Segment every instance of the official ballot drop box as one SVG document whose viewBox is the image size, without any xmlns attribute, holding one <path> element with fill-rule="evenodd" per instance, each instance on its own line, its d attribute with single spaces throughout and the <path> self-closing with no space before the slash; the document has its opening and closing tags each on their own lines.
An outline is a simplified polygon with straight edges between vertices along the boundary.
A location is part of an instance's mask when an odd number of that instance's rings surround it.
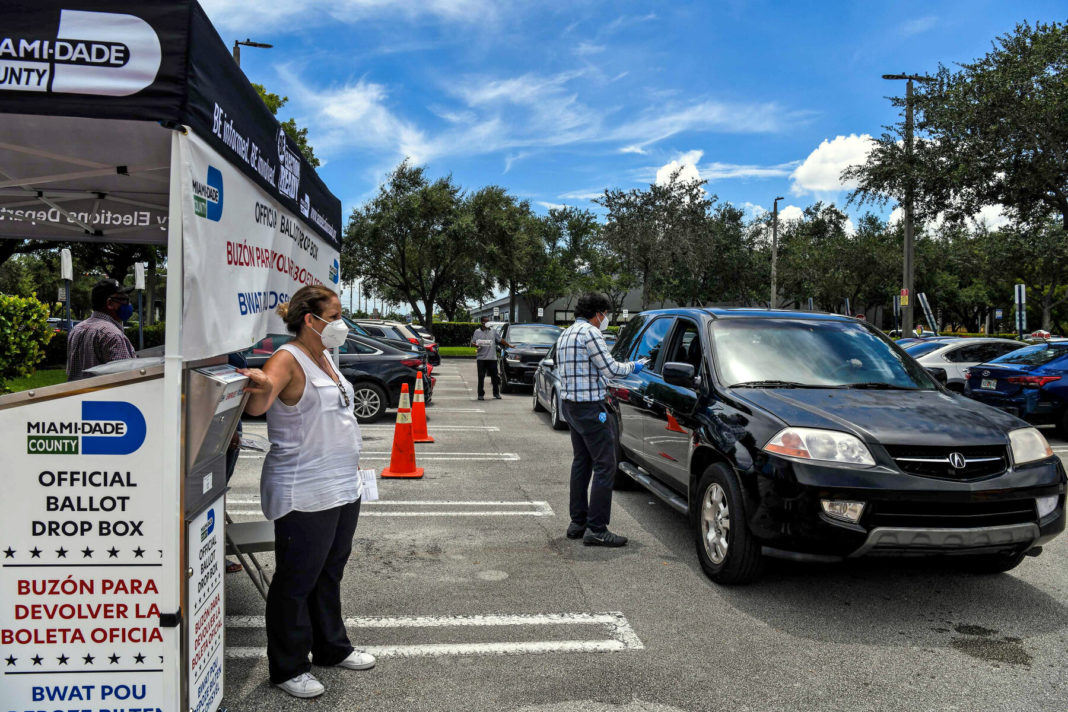
<svg viewBox="0 0 1068 712">
<path fill-rule="evenodd" d="M 185 431 L 183 461 L 183 505 L 185 532 L 186 572 L 184 610 L 187 618 L 183 643 L 186 683 L 183 687 L 189 694 L 184 707 L 191 710 L 211 709 L 220 697 L 224 667 L 224 585 L 226 460 L 228 448 L 240 420 L 246 398 L 244 388 L 249 380 L 226 363 L 185 369 L 183 390 Z"/>
</svg>

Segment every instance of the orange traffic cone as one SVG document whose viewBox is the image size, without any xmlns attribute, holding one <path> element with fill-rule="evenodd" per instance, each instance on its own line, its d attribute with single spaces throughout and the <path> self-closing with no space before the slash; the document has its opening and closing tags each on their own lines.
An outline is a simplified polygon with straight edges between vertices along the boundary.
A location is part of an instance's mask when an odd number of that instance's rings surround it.
<svg viewBox="0 0 1068 712">
<path fill-rule="evenodd" d="M 422 478 L 425 470 L 416 467 L 415 453 L 412 432 L 412 421 L 407 384 L 402 384 L 402 390 L 395 429 L 395 434 L 392 449 L 390 466 L 380 474 L 382 478 Z"/>
<path fill-rule="evenodd" d="M 415 443 L 434 443 L 435 439 L 428 434 L 426 413 L 423 386 L 422 372 L 417 372 L 414 397 L 412 408 L 412 425 L 413 439 Z"/>
<path fill-rule="evenodd" d="M 674 432 L 687 433 L 687 431 L 681 427 L 677 420 L 669 410 L 667 413 L 668 424 L 665 428 L 665 430 Z"/>
</svg>

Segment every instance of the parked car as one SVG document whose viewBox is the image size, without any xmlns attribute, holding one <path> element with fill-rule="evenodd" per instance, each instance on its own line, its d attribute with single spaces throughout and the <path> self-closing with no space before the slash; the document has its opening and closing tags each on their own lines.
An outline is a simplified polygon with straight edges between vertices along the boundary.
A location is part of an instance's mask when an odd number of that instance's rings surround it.
<svg viewBox="0 0 1068 712">
<path fill-rule="evenodd" d="M 491 321 L 487 322 L 487 327 L 494 329 L 501 334 L 504 328 L 509 322 L 503 321 Z"/>
<path fill-rule="evenodd" d="M 560 403 L 561 383 L 555 361 L 557 348 L 555 342 L 544 358 L 539 362 L 535 371 L 533 386 L 533 410 L 538 413 L 548 410 L 551 427 L 556 430 L 568 429 L 568 425 L 560 409 Z"/>
<path fill-rule="evenodd" d="M 425 327 L 418 324 L 411 323 L 406 326 L 416 333 L 421 340 L 422 344 L 427 350 L 430 362 L 435 366 L 440 365 L 441 359 L 439 349 L 439 345 L 434 335 Z"/>
<path fill-rule="evenodd" d="M 69 332 L 75 326 L 81 322 L 81 320 L 68 320 L 64 318 L 52 317 L 47 319 L 48 327 L 57 333 L 62 332 Z"/>
<path fill-rule="evenodd" d="M 620 430 L 620 485 L 637 482 L 689 517 L 701 566 L 710 578 L 725 585 L 755 580 L 767 555 L 815 562 L 863 556 L 952 555 L 969 568 L 986 572 L 1010 570 L 1065 529 L 1065 471 L 1040 432 L 1016 417 L 945 390 L 912 358 L 866 322 L 836 315 L 743 309 L 673 309 L 643 313 L 626 325 L 612 353 L 618 360 L 651 359 L 643 372 L 608 381 L 608 402 Z"/>
<path fill-rule="evenodd" d="M 425 362 L 411 351 L 391 346 L 379 340 L 351 334 L 339 349 L 340 373 L 352 383 L 355 392 L 354 411 L 360 423 L 372 423 L 383 417 L 388 409 L 398 407 L 402 385 L 408 384 L 410 394 L 414 392 L 417 372 L 425 370 Z M 293 338 L 290 334 L 272 334 L 242 353 L 250 367 L 261 367 L 277 348 Z M 435 379 L 424 372 L 425 401 L 431 403 Z"/>
<path fill-rule="evenodd" d="M 383 320 L 357 319 L 344 319 L 347 323 L 358 328 L 366 335 L 379 339 L 392 346 L 412 349 L 420 353 L 420 357 L 432 365 L 440 365 L 440 357 L 436 353 L 432 355 L 427 348 L 423 345 L 422 340 L 417 334 L 402 323 Z"/>
<path fill-rule="evenodd" d="M 524 385 L 532 385 L 538 365 L 555 343 L 563 329 L 557 326 L 538 323 L 505 323 L 501 333 L 502 339 L 511 345 L 501 349 L 498 365 L 501 382 L 501 392 L 511 392 L 513 384 Z"/>
<path fill-rule="evenodd" d="M 1068 341 L 1054 341 L 1025 347 L 969 369 L 964 394 L 978 401 L 1007 411 L 1034 424 L 1053 424 L 1058 426 L 1062 435 L 1068 436 Z"/>
<path fill-rule="evenodd" d="M 944 384 L 951 390 L 963 392 L 966 379 L 964 374 L 966 369 L 971 367 L 1025 347 L 1022 342 L 997 338 L 976 337 L 945 340 L 925 340 L 908 344 L 904 348 L 906 352 L 926 368 L 940 368 L 945 370 L 947 378 Z"/>
</svg>

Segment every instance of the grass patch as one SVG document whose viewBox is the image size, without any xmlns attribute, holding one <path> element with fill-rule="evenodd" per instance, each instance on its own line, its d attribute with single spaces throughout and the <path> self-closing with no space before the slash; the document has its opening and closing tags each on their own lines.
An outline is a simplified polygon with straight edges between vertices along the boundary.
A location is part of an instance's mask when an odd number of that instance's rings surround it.
<svg viewBox="0 0 1068 712">
<path fill-rule="evenodd" d="M 439 347 L 439 354 L 444 358 L 475 358 L 477 351 L 477 347 L 443 347 Z"/>
<path fill-rule="evenodd" d="M 44 387 L 66 382 L 66 373 L 65 369 L 41 369 L 29 376 L 17 379 L 13 379 L 6 384 L 11 392 L 16 392 Z"/>
</svg>

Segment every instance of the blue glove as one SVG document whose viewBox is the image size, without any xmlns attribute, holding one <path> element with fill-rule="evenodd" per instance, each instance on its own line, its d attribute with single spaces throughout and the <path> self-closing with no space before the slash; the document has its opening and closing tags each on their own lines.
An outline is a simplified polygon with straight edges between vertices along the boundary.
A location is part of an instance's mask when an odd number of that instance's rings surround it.
<svg viewBox="0 0 1068 712">
<path fill-rule="evenodd" d="M 634 367 L 633 374 L 637 374 L 641 372 L 645 368 L 645 364 L 640 361 L 636 361 Z"/>
</svg>

